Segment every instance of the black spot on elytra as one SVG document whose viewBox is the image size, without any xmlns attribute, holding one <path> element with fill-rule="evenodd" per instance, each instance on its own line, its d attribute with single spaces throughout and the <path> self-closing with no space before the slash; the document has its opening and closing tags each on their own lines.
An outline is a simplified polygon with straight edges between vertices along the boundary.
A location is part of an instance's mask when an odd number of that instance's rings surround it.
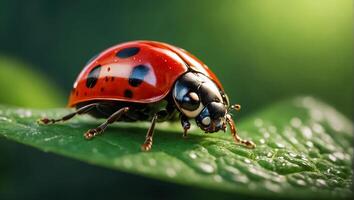
<svg viewBox="0 0 354 200">
<path fill-rule="evenodd" d="M 108 83 L 108 79 L 109 80 L 107 76 L 105 78 L 106 83 L 107 81 Z"/>
<path fill-rule="evenodd" d="M 89 73 L 86 81 L 86 87 L 89 88 L 93 88 L 96 84 L 98 80 L 99 75 L 101 70 L 101 65 L 99 65 L 95 66 Z"/>
<path fill-rule="evenodd" d="M 140 50 L 140 48 L 138 47 L 129 47 L 131 48 L 126 48 L 121 50 L 116 53 L 116 56 L 120 58 L 126 58 L 136 55 Z"/>
<path fill-rule="evenodd" d="M 111 77 L 111 81 L 114 81 L 115 78 L 113 77 Z"/>
<path fill-rule="evenodd" d="M 140 85 L 143 81 L 145 76 L 148 74 L 149 70 L 149 68 L 147 66 L 143 65 L 139 65 L 134 67 L 129 77 L 129 84 L 134 87 L 136 87 Z"/>
<path fill-rule="evenodd" d="M 124 96 L 128 98 L 132 98 L 133 94 L 133 92 L 131 90 L 127 89 L 124 91 Z"/>
</svg>

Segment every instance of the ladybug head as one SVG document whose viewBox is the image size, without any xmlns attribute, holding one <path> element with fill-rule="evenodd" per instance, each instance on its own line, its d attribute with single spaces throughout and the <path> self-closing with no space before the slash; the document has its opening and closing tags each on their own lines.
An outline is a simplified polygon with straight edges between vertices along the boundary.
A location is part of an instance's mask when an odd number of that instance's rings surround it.
<svg viewBox="0 0 354 200">
<path fill-rule="evenodd" d="M 226 130 L 226 119 L 228 108 L 228 101 L 226 96 L 216 85 L 212 80 L 206 76 L 200 73 L 194 72 L 188 72 L 180 77 L 176 82 L 173 91 L 173 97 L 176 104 L 179 109 L 186 117 L 195 119 L 197 125 L 203 130 L 207 133 L 211 133 L 216 132 L 220 130 Z"/>
<path fill-rule="evenodd" d="M 204 108 L 200 113 L 195 119 L 198 126 L 207 133 L 211 133 L 216 132 L 220 130 L 226 130 L 226 111 L 227 111 L 224 104 L 219 102 L 212 102 L 205 106 Z"/>
</svg>

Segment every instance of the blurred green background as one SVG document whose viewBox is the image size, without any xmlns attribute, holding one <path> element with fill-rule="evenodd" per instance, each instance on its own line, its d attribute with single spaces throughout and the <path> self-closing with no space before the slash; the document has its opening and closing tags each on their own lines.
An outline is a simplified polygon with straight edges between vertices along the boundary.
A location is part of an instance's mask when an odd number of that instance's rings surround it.
<svg viewBox="0 0 354 200">
<path fill-rule="evenodd" d="M 324 100 L 349 117 L 352 117 L 353 85 L 353 37 L 352 0 L 276 0 L 260 1 L 238 0 L 193 0 L 165 1 L 161 0 L 145 1 L 140 0 L 120 1 L 55 1 L 35 0 L 31 1 L 11 0 L 0 0 L 0 103 L 14 105 L 43 108 L 64 106 L 73 82 L 87 60 L 97 53 L 115 44 L 127 41 L 144 39 L 162 41 L 182 47 L 193 53 L 203 61 L 218 75 L 230 97 L 231 101 L 244 105 L 240 117 L 245 116 L 281 99 L 298 95 L 312 95 Z M 14 162 L 1 160 L 0 195 L 4 194 L 6 198 L 18 198 L 15 191 L 23 191 L 23 195 L 30 199 L 50 188 L 63 188 L 67 184 L 78 189 L 76 193 L 70 190 L 71 197 L 82 198 L 83 186 L 94 190 L 97 183 L 100 193 L 112 195 L 116 194 L 109 189 L 116 188 L 124 195 L 130 195 L 133 187 L 143 192 L 147 198 L 161 193 L 156 187 L 165 189 L 167 197 L 183 197 L 192 194 L 197 197 L 214 195 L 228 198 L 229 196 L 213 192 L 170 185 L 134 176 L 85 165 L 68 159 L 44 154 L 16 144 L 0 140 L 0 156 Z M 34 180 L 36 187 L 26 187 L 18 183 L 23 181 L 21 173 Z M 53 176 L 40 177 L 54 169 L 28 170 L 27 168 L 53 167 L 54 162 L 55 166 Z M 25 157 L 20 167 L 14 167 L 17 157 Z M 102 180 L 106 180 L 105 188 L 101 185 Z M 57 180 L 50 185 L 51 179 Z M 56 197 L 46 193 L 48 197 Z M 76 175 L 78 178 L 71 182 Z"/>
</svg>

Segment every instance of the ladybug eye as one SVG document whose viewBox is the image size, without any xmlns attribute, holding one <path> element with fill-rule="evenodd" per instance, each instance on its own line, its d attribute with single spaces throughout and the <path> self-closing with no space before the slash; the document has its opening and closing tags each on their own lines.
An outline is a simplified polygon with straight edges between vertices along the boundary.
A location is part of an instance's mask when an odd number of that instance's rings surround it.
<svg viewBox="0 0 354 200">
<path fill-rule="evenodd" d="M 190 92 L 183 96 L 182 100 L 179 105 L 180 105 L 182 111 L 186 116 L 190 117 L 194 117 L 198 115 L 200 113 L 204 106 L 203 105 L 200 101 L 198 94 L 194 92 Z"/>
<path fill-rule="evenodd" d="M 194 74 L 190 73 L 187 73 L 187 74 L 178 80 L 175 84 L 172 95 L 176 105 L 180 110 L 183 114 L 189 118 L 194 118 L 199 115 L 199 114 L 204 107 L 203 103 L 200 101 L 202 100 L 198 90 L 199 84 L 200 83 L 195 81 Z"/>
</svg>

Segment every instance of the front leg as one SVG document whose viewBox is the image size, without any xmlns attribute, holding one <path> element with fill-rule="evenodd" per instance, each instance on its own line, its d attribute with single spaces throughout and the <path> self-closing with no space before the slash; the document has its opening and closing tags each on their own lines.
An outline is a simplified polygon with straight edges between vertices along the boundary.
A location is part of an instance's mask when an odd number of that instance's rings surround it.
<svg viewBox="0 0 354 200">
<path fill-rule="evenodd" d="M 84 135 L 85 139 L 89 140 L 98 135 L 103 133 L 107 127 L 108 125 L 113 123 L 122 117 L 125 113 L 129 111 L 129 107 L 123 107 L 114 113 L 109 117 L 108 117 L 106 121 L 96 128 L 88 130 Z"/>
<path fill-rule="evenodd" d="M 152 117 L 151 125 L 147 132 L 146 137 L 144 142 L 141 146 L 141 150 L 144 151 L 149 151 L 152 147 L 153 141 L 153 137 L 155 125 L 158 117 L 158 113 L 154 114 L 153 119 Z"/>
<path fill-rule="evenodd" d="M 184 130 L 183 134 L 183 138 L 186 138 L 187 136 L 187 132 L 190 128 L 191 125 L 188 119 L 185 115 L 181 114 L 180 116 L 181 124 Z"/>
<path fill-rule="evenodd" d="M 236 125 L 235 124 L 233 120 L 229 114 L 226 115 L 226 120 L 230 127 L 230 130 L 234 140 L 236 144 L 241 144 L 246 147 L 252 149 L 256 147 L 256 144 L 249 140 L 245 140 L 240 137 L 237 133 Z"/>
<path fill-rule="evenodd" d="M 154 114 L 152 118 L 150 127 L 147 132 L 146 137 L 144 142 L 141 146 L 141 150 L 143 151 L 147 151 L 151 150 L 153 142 L 154 131 L 156 122 L 159 120 L 165 121 L 164 120 L 164 119 L 166 116 L 166 110 L 161 110 Z"/>
</svg>

